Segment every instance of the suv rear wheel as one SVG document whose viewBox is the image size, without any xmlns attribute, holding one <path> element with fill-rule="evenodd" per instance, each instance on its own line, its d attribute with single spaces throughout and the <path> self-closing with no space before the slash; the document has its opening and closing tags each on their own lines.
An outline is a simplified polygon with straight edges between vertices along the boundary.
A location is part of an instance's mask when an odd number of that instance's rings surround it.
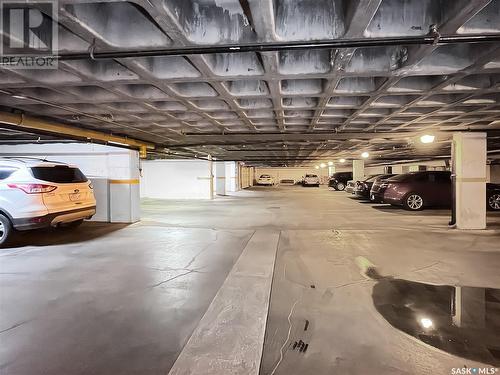
<svg viewBox="0 0 500 375">
<path fill-rule="evenodd" d="M 0 214 L 0 247 L 4 247 L 8 245 L 8 244 L 11 240 L 13 236 L 14 229 L 13 229 L 9 219 L 5 216 L 2 214 Z"/>
<path fill-rule="evenodd" d="M 424 201 L 421 195 L 420 195 L 416 193 L 409 193 L 404 200 L 403 204 L 405 209 L 413 211 L 417 211 L 423 209 L 424 205 Z"/>
</svg>

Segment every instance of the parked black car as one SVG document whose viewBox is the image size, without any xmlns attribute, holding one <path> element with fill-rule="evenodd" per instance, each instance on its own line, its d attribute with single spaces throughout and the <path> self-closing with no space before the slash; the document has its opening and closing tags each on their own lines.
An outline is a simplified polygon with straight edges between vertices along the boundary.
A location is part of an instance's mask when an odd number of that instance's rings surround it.
<svg viewBox="0 0 500 375">
<path fill-rule="evenodd" d="M 329 187 L 331 187 L 339 191 L 343 191 L 347 185 L 347 181 L 352 180 L 353 176 L 352 172 L 337 172 L 332 175 L 329 181 Z"/>
<path fill-rule="evenodd" d="M 356 182 L 353 193 L 356 198 L 370 200 L 370 192 L 372 187 L 376 181 L 386 179 L 395 176 L 395 174 L 375 174 L 377 175 L 372 175 L 366 178 L 365 180 Z"/>
<path fill-rule="evenodd" d="M 382 203 L 383 201 L 384 193 L 387 186 L 387 178 L 383 179 L 384 178 L 380 178 L 375 181 L 374 182 L 370 190 L 370 194 L 369 197 L 371 202 L 376 203 Z"/>
</svg>

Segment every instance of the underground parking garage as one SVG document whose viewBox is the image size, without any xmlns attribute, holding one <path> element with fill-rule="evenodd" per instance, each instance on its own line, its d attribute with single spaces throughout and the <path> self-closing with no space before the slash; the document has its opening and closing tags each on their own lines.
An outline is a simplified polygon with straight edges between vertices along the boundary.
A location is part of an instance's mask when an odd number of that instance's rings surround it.
<svg viewBox="0 0 500 375">
<path fill-rule="evenodd" d="M 500 1 L 362 0 L 191 0 L 1 2 L 0 129 L 0 375 L 147 374 L 497 374 L 500 369 Z"/>
</svg>

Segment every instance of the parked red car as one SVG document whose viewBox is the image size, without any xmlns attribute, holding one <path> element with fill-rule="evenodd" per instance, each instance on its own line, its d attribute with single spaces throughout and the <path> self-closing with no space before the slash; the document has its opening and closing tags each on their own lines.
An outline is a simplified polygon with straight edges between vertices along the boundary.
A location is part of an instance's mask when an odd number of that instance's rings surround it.
<svg viewBox="0 0 500 375">
<path fill-rule="evenodd" d="M 399 175 L 388 179 L 381 183 L 378 189 L 383 192 L 383 203 L 389 203 L 395 205 L 400 205 L 409 210 L 420 210 L 425 207 L 436 206 L 447 207 L 451 206 L 452 198 L 451 172 L 443 171 L 425 171 L 421 172 L 415 172 Z M 486 186 L 486 205 L 488 210 L 500 210 L 500 184 L 487 183 Z M 372 201 L 377 201 L 377 194 L 372 190 Z"/>
<path fill-rule="evenodd" d="M 390 178 L 381 186 L 385 189 L 383 198 L 383 202 L 395 205 L 401 205 L 406 209 L 416 211 L 431 206 L 445 206 L 449 207 L 451 205 L 452 195 L 451 173 L 447 171 L 422 171 L 403 174 Z"/>
</svg>

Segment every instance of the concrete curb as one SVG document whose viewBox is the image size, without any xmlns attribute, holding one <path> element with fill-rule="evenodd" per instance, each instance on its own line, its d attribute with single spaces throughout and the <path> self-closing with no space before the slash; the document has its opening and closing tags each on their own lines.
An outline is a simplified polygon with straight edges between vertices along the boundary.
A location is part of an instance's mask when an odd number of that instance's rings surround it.
<svg viewBox="0 0 500 375">
<path fill-rule="evenodd" d="M 274 266 L 279 238 L 279 231 L 265 230 L 259 230 L 255 232 L 196 328 L 171 369 L 168 375 L 202 374 L 206 375 L 243 374 L 258 374 L 262 354 L 270 297 Z"/>
</svg>

